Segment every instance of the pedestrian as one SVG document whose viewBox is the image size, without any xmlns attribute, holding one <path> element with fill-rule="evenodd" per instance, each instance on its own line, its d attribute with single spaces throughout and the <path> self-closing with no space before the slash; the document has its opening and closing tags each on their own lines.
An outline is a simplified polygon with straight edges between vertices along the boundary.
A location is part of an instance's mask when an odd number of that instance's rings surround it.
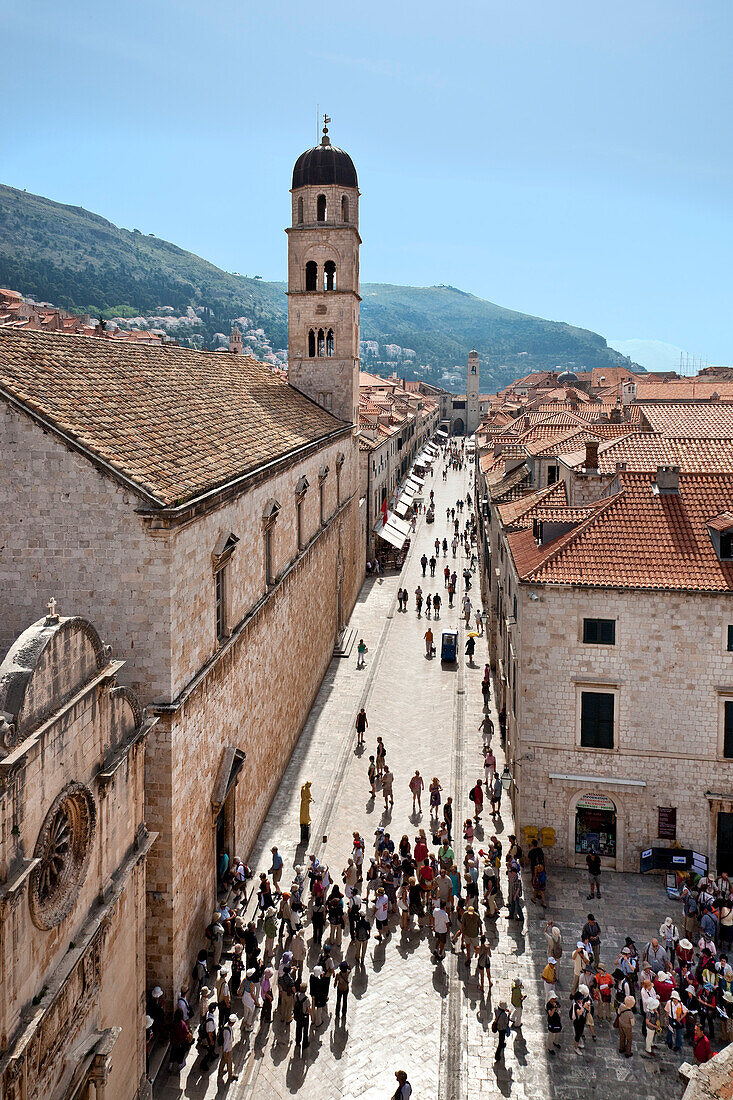
<svg viewBox="0 0 733 1100">
<path fill-rule="evenodd" d="M 555 993 L 555 988 L 557 980 L 557 961 L 554 957 L 550 955 L 543 971 L 541 977 L 545 983 L 545 1000 L 549 1001 L 550 995 Z"/>
<path fill-rule="evenodd" d="M 440 618 L 440 609 L 442 602 L 441 597 L 439 593 L 435 593 L 433 597 L 433 607 L 434 617 L 436 620 Z"/>
<path fill-rule="evenodd" d="M 491 790 L 494 776 L 496 772 L 496 758 L 490 747 L 486 752 L 484 758 L 484 781 L 487 793 Z"/>
<path fill-rule="evenodd" d="M 426 576 L 426 572 L 428 561 L 427 555 L 424 552 L 421 558 L 420 562 L 422 570 L 422 576 L 424 577 Z"/>
<path fill-rule="evenodd" d="M 368 726 L 368 722 L 365 708 L 363 706 L 357 714 L 355 726 L 357 734 L 357 747 L 363 746 L 365 742 L 364 734 Z"/>
<path fill-rule="evenodd" d="M 464 618 L 467 625 L 470 623 L 471 609 L 471 602 L 470 597 L 466 594 L 463 598 L 462 605 L 462 609 Z"/>
<path fill-rule="evenodd" d="M 431 593 L 428 593 L 425 600 L 426 616 L 428 619 L 431 618 L 432 604 L 432 597 Z"/>
<path fill-rule="evenodd" d="M 350 976 L 350 968 L 346 962 L 342 961 L 336 974 L 335 980 L 336 996 L 336 1002 L 335 1015 L 337 1019 L 340 1011 L 342 1018 L 345 1018 L 347 1006 Z"/>
<path fill-rule="evenodd" d="M 473 667 L 474 663 L 473 658 L 475 651 L 475 638 L 471 636 L 467 637 L 465 652 L 469 659 L 469 666 Z"/>
<path fill-rule="evenodd" d="M 587 921 L 583 927 L 581 935 L 584 943 L 589 943 L 591 947 L 595 967 L 598 967 L 600 959 L 601 928 L 595 918 L 593 913 L 588 913 L 587 917 Z"/>
<path fill-rule="evenodd" d="M 203 1018 L 204 1046 L 204 1055 L 201 1067 L 202 1072 L 207 1072 L 211 1064 L 215 1061 L 217 1053 L 217 1027 L 213 1002 L 210 1001 Z"/>
<path fill-rule="evenodd" d="M 394 776 L 385 760 L 385 769 L 382 776 L 382 791 L 384 799 L 385 811 L 391 809 L 394 803 L 393 796 L 393 786 Z"/>
<path fill-rule="evenodd" d="M 363 669 L 365 664 L 364 658 L 367 651 L 367 647 L 362 637 L 360 639 L 357 648 L 357 669 Z"/>
<path fill-rule="evenodd" d="M 424 782 L 417 768 L 409 783 L 409 788 L 412 794 L 413 806 L 413 815 L 416 809 L 421 812 L 421 794 L 424 787 Z"/>
<path fill-rule="evenodd" d="M 521 904 L 522 894 L 522 883 L 519 865 L 515 860 L 509 865 L 508 872 L 508 900 L 509 908 L 508 919 L 513 920 L 522 921 L 523 917 Z"/>
<path fill-rule="evenodd" d="M 573 1025 L 574 1035 L 574 1051 L 576 1055 L 580 1055 L 581 1051 L 580 1047 L 583 1039 L 587 1015 L 582 995 L 578 990 L 573 996 L 570 1011 L 570 1018 Z"/>
<path fill-rule="evenodd" d="M 432 914 L 435 939 L 435 956 L 437 960 L 441 960 L 445 958 L 447 937 L 450 927 L 450 917 L 445 908 L 445 901 L 439 896 L 437 896 L 435 906 Z"/>
<path fill-rule="evenodd" d="M 500 776 L 495 774 L 492 785 L 490 798 L 491 804 L 491 812 L 492 816 L 496 816 L 500 811 L 503 787 Z"/>
<path fill-rule="evenodd" d="M 482 733 L 482 738 L 484 751 L 488 751 L 490 747 L 490 740 L 493 733 L 493 723 L 488 713 L 486 713 L 479 724 L 478 728 Z"/>
<path fill-rule="evenodd" d="M 309 1045 L 309 1026 L 311 1019 L 312 1008 L 305 984 L 301 982 L 297 988 L 294 999 L 293 1013 L 296 1025 L 295 1040 L 296 1053 L 298 1047 L 302 1045 L 303 1052 Z"/>
<path fill-rule="evenodd" d="M 634 1022 L 634 1010 L 636 1002 L 632 995 L 627 995 L 618 1011 L 614 1021 L 614 1027 L 618 1029 L 619 1033 L 619 1053 L 623 1054 L 627 1058 L 632 1056 L 632 1034 Z"/>
<path fill-rule="evenodd" d="M 362 910 L 360 905 L 357 915 L 354 927 L 354 937 L 356 945 L 355 956 L 356 963 L 363 965 L 371 929 L 369 921 L 366 915 Z"/>
<path fill-rule="evenodd" d="M 701 1024 L 697 1023 L 694 1028 L 693 1051 L 697 1064 L 703 1064 L 710 1060 L 712 1056 L 712 1049 L 710 1041 L 704 1033 Z"/>
<path fill-rule="evenodd" d="M 450 566 L 446 565 L 444 569 L 444 586 L 447 590 L 449 584 L 450 576 Z"/>
<path fill-rule="evenodd" d="M 562 935 L 561 930 L 558 926 L 553 924 L 552 920 L 548 920 L 546 924 L 544 933 L 547 943 L 548 957 L 552 956 L 557 960 L 561 959 L 563 950 L 562 941 Z"/>
<path fill-rule="evenodd" d="M 455 582 L 451 579 L 448 584 L 449 608 L 453 609 L 453 600 L 455 593 Z"/>
<path fill-rule="evenodd" d="M 685 1028 L 688 1009 L 682 1002 L 678 991 L 674 989 L 664 1008 L 667 1020 L 667 1044 L 670 1049 L 680 1051 L 682 1047 L 682 1035 Z"/>
<path fill-rule="evenodd" d="M 431 813 L 431 817 L 439 817 L 438 811 L 441 804 L 441 795 L 442 787 L 437 777 L 434 776 L 429 786 L 429 802 Z"/>
<path fill-rule="evenodd" d="M 187 1021 L 184 1017 L 184 1009 L 177 1007 L 174 1013 L 173 1020 L 170 1031 L 170 1059 L 168 1067 L 168 1073 L 180 1072 L 184 1069 L 187 1055 L 194 1042 L 194 1038 Z"/>
<path fill-rule="evenodd" d="M 273 994 L 272 983 L 274 972 L 272 968 L 268 967 L 263 970 L 262 980 L 260 984 L 260 993 L 262 1000 L 262 1006 L 260 1016 L 260 1023 L 271 1021 L 272 1015 Z"/>
<path fill-rule="evenodd" d="M 475 613 L 475 617 L 476 629 L 479 635 L 483 635 L 483 613 L 481 608 L 477 606 Z"/>
<path fill-rule="evenodd" d="M 477 825 L 483 810 L 483 787 L 480 778 L 476 780 L 473 787 L 469 792 L 469 798 L 474 804 L 474 819 Z"/>
<path fill-rule="evenodd" d="M 539 902 L 543 908 L 547 908 L 545 894 L 547 877 L 544 863 L 540 861 L 535 864 L 532 876 L 533 895 L 531 900 L 535 904 Z"/>
<path fill-rule="evenodd" d="M 394 1073 L 398 1083 L 396 1091 L 393 1095 L 392 1100 L 410 1100 L 412 1093 L 412 1088 L 408 1080 L 406 1072 L 401 1070 Z"/>
<path fill-rule="evenodd" d="M 573 969 L 573 981 L 571 989 L 571 997 L 576 993 L 581 981 L 581 977 L 585 970 L 589 962 L 589 954 L 587 953 L 584 941 L 582 939 L 576 942 L 576 947 L 572 953 Z"/>
<path fill-rule="evenodd" d="M 421 614 L 423 599 L 422 590 L 419 584 L 415 591 L 416 609 L 418 618 L 420 618 Z"/>
<path fill-rule="evenodd" d="M 498 1035 L 498 1042 L 494 1058 L 495 1063 L 503 1058 L 507 1034 L 510 1022 L 507 1001 L 501 1000 L 497 1006 L 492 1024 L 492 1031 Z"/>
<path fill-rule="evenodd" d="M 370 797 L 373 801 L 376 795 L 376 788 L 377 770 L 374 755 L 370 755 L 367 772 L 370 785 Z"/>
<path fill-rule="evenodd" d="M 481 684 L 481 688 L 483 700 L 483 707 L 485 711 L 488 710 L 490 699 L 490 681 L 484 679 Z"/>
<path fill-rule="evenodd" d="M 588 870 L 590 891 L 588 895 L 588 900 L 590 900 L 597 894 L 598 898 L 601 898 L 600 887 L 601 861 L 599 854 L 593 850 L 586 857 L 586 862 Z"/>
<path fill-rule="evenodd" d="M 232 1014 L 229 1017 L 222 1030 L 222 1046 L 220 1060 L 218 1070 L 218 1081 L 220 1084 L 223 1080 L 225 1069 L 228 1075 L 228 1081 L 237 1080 L 239 1076 L 233 1072 L 233 1063 L 234 1027 L 237 1021 L 236 1015 Z"/>
<path fill-rule="evenodd" d="M 448 796 L 443 807 L 443 814 L 447 829 L 447 838 L 450 844 L 452 841 L 453 814 L 452 797 Z"/>
<path fill-rule="evenodd" d="M 389 899 L 383 886 L 378 887 L 375 899 L 375 914 L 377 929 L 377 939 L 381 944 L 387 933 L 388 919 Z"/>
<path fill-rule="evenodd" d="M 276 893 L 280 896 L 281 892 L 279 886 L 283 871 L 283 860 L 276 846 L 271 849 L 272 857 L 272 865 L 268 873 L 272 876 L 272 883 Z"/>
<path fill-rule="evenodd" d="M 434 652 L 434 636 L 431 628 L 429 626 L 424 635 L 426 658 L 431 659 Z"/>
<path fill-rule="evenodd" d="M 612 996 L 614 984 L 613 979 L 604 966 L 599 965 L 595 977 L 596 985 L 599 995 L 599 1017 L 602 1019 L 610 1019 L 610 1015 Z"/>
<path fill-rule="evenodd" d="M 560 1037 L 562 1028 L 562 1024 L 557 997 L 555 993 L 551 992 L 547 998 L 546 1007 L 547 1026 L 548 1030 L 547 1037 L 547 1051 L 553 1057 L 560 1048 Z"/>
<path fill-rule="evenodd" d="M 485 979 L 487 980 L 489 991 L 493 985 L 491 977 L 491 948 L 485 935 L 481 934 L 477 953 L 477 975 L 479 979 L 480 987 L 483 995 Z"/>
<path fill-rule="evenodd" d="M 221 912 L 217 910 L 214 914 L 213 921 L 207 928 L 205 934 L 211 943 L 213 968 L 217 968 L 220 962 L 223 949 L 224 932 L 224 928 L 221 922 Z M 260 877 L 266 878 L 265 875 Z"/>
<path fill-rule="evenodd" d="M 312 969 L 309 985 L 311 1000 L 312 1022 L 314 1028 L 320 1027 L 323 1021 L 323 1016 L 327 1005 L 330 982 L 328 975 L 326 975 L 322 966 L 317 965 Z"/>
<path fill-rule="evenodd" d="M 538 863 L 545 864 L 545 859 L 544 852 L 537 839 L 532 839 L 528 853 L 528 857 L 531 870 L 533 871 Z"/>
<path fill-rule="evenodd" d="M 431 556 L 430 561 L 429 559 L 430 573 L 431 577 L 435 577 L 436 561 L 435 556 Z"/>
<path fill-rule="evenodd" d="M 510 999 L 512 1007 L 511 1022 L 512 1026 L 516 1029 L 521 1029 L 522 1025 L 523 1006 L 524 1002 L 527 998 L 527 994 L 525 994 L 523 984 L 521 979 L 517 977 L 512 982 Z"/>
</svg>

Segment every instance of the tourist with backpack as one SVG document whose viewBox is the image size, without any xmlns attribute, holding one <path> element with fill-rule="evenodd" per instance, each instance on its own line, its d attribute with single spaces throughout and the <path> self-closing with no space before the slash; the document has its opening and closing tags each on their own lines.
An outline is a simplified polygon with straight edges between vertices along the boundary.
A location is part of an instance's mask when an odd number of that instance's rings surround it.
<svg viewBox="0 0 733 1100">
<path fill-rule="evenodd" d="M 547 1029 L 547 1049 L 550 1056 L 554 1056 L 560 1048 L 560 1038 L 562 1027 L 561 1016 L 559 1008 L 557 995 L 553 991 L 548 997 L 546 1005 Z"/>
<path fill-rule="evenodd" d="M 510 1000 L 512 1005 L 511 1024 L 518 1031 L 522 1026 L 523 1005 L 528 996 L 524 992 L 523 984 L 520 978 L 515 978 L 512 983 Z"/>
<path fill-rule="evenodd" d="M 510 1019 L 506 1000 L 501 1000 L 497 1006 L 492 1024 L 492 1032 L 498 1035 L 498 1041 L 496 1050 L 493 1061 L 497 1062 L 503 1058 L 506 1041 L 510 1027 Z"/>
<path fill-rule="evenodd" d="M 298 1053 L 297 1048 L 302 1045 L 303 1053 L 309 1045 L 309 1025 L 311 1017 L 311 1002 L 304 983 L 300 983 L 295 994 L 293 1012 L 296 1026 L 295 1041 L 296 1053 Z"/>
</svg>

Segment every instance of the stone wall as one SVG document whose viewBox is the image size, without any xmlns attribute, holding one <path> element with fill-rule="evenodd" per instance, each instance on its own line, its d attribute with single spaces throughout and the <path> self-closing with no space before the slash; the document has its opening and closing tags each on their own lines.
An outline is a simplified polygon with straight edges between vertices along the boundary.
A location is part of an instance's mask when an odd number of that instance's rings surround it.
<svg viewBox="0 0 733 1100">
<path fill-rule="evenodd" d="M 733 761 L 722 758 L 723 700 L 733 697 L 733 654 L 727 651 L 727 626 L 733 622 L 733 601 L 726 595 L 534 586 L 538 600 L 530 600 L 528 586 L 521 585 L 517 624 L 512 633 L 518 679 L 516 723 L 508 705 L 510 752 L 517 761 L 519 825 L 553 826 L 558 842 L 550 858 L 571 865 L 576 861 L 572 837 L 575 798 L 588 790 L 604 791 L 618 806 L 617 865 L 622 870 L 637 870 L 640 851 L 653 844 L 664 846 L 667 842 L 657 840 L 657 807 L 677 807 L 677 835 L 682 845 L 705 853 L 715 862 L 715 831 L 706 792 L 733 790 Z M 616 693 L 614 749 L 594 750 L 579 747 L 579 696 L 583 685 Z M 616 645 L 583 644 L 583 617 L 616 619 Z M 549 780 L 550 773 L 594 777 L 607 781 Z"/>
<path fill-rule="evenodd" d="M 173 894 L 158 901 L 151 925 L 161 940 L 167 927 L 171 939 L 149 947 L 149 974 L 166 989 L 176 988 L 191 966 L 215 904 L 215 819 L 211 799 L 223 755 L 228 745 L 243 749 L 247 756 L 228 810 L 227 833 L 235 839 L 230 853 L 246 861 L 330 661 L 337 624 L 336 573 L 340 544 L 344 565 L 344 607 L 347 614 L 352 608 L 362 579 L 363 557 L 360 545 L 359 504 L 354 498 L 284 577 L 231 646 L 227 654 L 178 712 L 161 721 L 170 731 L 173 767 L 172 805 L 186 810 L 174 814 L 172 840 Z"/>
<path fill-rule="evenodd" d="M 0 674 L 24 666 L 35 639 L 46 641 L 25 691 L 28 715 L 39 715 L 38 721 L 17 725 L 17 740 L 0 753 L 2 769 L 0 776 L 0 879 L 4 894 L 0 909 L 0 1027 L 6 1058 L 0 1061 L 0 1077 L 5 1083 L 27 1074 L 37 1081 L 38 1095 L 51 1095 L 73 1047 L 94 1030 L 122 1027 L 114 1052 L 111 1094 L 124 1100 L 135 1097 L 144 1071 L 144 987 L 145 853 L 140 843 L 144 809 L 144 719 L 133 696 L 114 685 L 120 662 L 110 662 L 102 652 L 97 634 L 79 619 L 47 625 L 42 620 L 23 635 L 16 660 L 0 666 Z M 72 799 L 81 812 L 70 814 L 70 841 L 59 883 L 47 895 L 43 873 L 45 848 L 59 826 L 55 813 Z M 115 763 L 114 775 L 104 780 L 99 772 Z"/>
<path fill-rule="evenodd" d="M 135 509 L 141 506 L 140 498 L 99 472 L 92 464 L 24 416 L 0 404 L 0 451 L 3 457 L 0 496 L 3 518 L 0 546 L 0 591 L 3 595 L 3 611 L 0 617 L 0 656 L 4 654 L 16 637 L 44 612 L 50 596 L 54 596 L 61 614 L 80 615 L 91 620 L 116 654 L 129 659 L 122 676 L 146 702 L 171 696 L 170 665 L 166 657 L 171 645 L 170 562 L 166 537 L 150 537 Z"/>
</svg>

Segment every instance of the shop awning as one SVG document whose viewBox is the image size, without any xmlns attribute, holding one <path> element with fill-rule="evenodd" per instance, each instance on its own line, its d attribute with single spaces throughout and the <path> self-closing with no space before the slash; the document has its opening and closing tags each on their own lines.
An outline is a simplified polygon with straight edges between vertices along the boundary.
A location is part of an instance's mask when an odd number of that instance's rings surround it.
<svg viewBox="0 0 733 1100">
<path fill-rule="evenodd" d="M 400 518 L 393 513 L 388 513 L 387 525 L 395 528 L 406 537 L 410 534 L 410 524 L 405 520 Z"/>
<path fill-rule="evenodd" d="M 415 483 L 418 487 L 422 487 L 424 484 L 424 479 L 416 474 L 411 472 L 408 476 L 407 483 Z"/>
<path fill-rule="evenodd" d="M 405 517 L 408 511 L 411 506 L 410 503 L 402 498 L 400 498 L 397 502 L 395 506 L 395 510 L 396 514 L 402 517 Z"/>
<path fill-rule="evenodd" d="M 424 483 L 421 479 L 414 478 L 411 474 L 405 485 L 405 490 L 409 490 L 414 495 L 423 491 L 422 487 Z"/>
<path fill-rule="evenodd" d="M 447 439 L 448 437 L 446 432 L 441 429 L 438 429 L 436 433 L 437 436 L 443 437 Z"/>
<path fill-rule="evenodd" d="M 377 532 L 378 535 L 398 550 L 402 549 L 407 538 L 389 524 L 387 524 Z"/>
</svg>

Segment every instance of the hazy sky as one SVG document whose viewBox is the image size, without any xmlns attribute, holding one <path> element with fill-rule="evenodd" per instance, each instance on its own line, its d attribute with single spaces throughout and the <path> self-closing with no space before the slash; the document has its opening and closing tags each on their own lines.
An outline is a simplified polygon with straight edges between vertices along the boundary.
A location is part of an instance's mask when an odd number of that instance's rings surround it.
<svg viewBox="0 0 733 1100">
<path fill-rule="evenodd" d="M 208 0 L 207 4 L 176 0 L 11 3 L 0 0 L 3 31 L 0 77 L 6 123 L 0 146 L 0 181 L 101 213 L 119 225 L 168 238 L 229 270 L 284 279 L 290 174 L 296 155 L 315 142 L 316 104 L 332 116 L 331 139 L 351 152 L 361 180 L 362 279 L 423 285 L 449 283 L 506 306 L 595 329 L 610 339 L 660 339 L 715 361 L 732 363 L 731 266 L 733 256 L 731 0 L 616 0 L 605 4 L 559 0 L 463 0 L 454 4 L 408 0 L 339 6 L 278 0 Z"/>
</svg>

